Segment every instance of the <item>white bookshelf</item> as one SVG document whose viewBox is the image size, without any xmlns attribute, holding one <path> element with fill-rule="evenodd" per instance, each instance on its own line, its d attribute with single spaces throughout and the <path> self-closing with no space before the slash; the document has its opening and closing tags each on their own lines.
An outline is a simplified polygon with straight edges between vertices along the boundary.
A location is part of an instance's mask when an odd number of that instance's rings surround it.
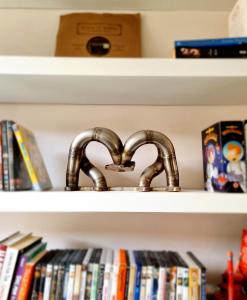
<svg viewBox="0 0 247 300">
<path fill-rule="evenodd" d="M 132 191 L 113 192 L 94 192 L 90 191 L 70 192 L 57 191 L 35 192 L 15 192 L 11 193 L 5 192 L 1 193 L 0 212 L 24 213 L 29 212 L 38 213 L 79 213 L 77 212 L 86 213 L 172 213 L 195 214 L 243 214 L 247 213 L 247 204 L 246 195 L 242 194 L 235 195 L 220 193 L 211 193 L 195 190 L 188 190 L 177 193 L 159 192 L 152 192 L 144 193 Z"/>
<path fill-rule="evenodd" d="M 179 106 L 194 105 L 231 105 L 234 99 L 234 104 L 239 105 L 247 104 L 247 61 L 242 59 L 195 60 L 155 59 L 118 59 L 66 58 L 32 57 L 0 57 L 0 80 L 1 90 L 0 103 L 69 104 L 100 105 L 175 105 Z"/>
<path fill-rule="evenodd" d="M 247 215 L 247 194 L 239 195 L 203 192 L 202 156 L 200 131 L 220 120 L 247 120 L 247 64 L 245 60 L 171 60 L 174 39 L 214 38 L 227 36 L 227 18 L 234 1 L 219 0 L 163 1 L 64 1 L 20 1 L 10 0 L 0 2 L 0 119 L 12 119 L 33 131 L 37 139 L 55 190 L 50 192 L 32 192 L 0 193 L 0 232 L 1 236 L 17 229 L 34 232 L 44 236 L 50 247 L 83 247 L 92 246 L 193 250 L 207 266 L 209 282 L 219 282 L 219 276 L 225 270 L 225 252 L 231 248 L 238 255 L 242 228 L 246 227 Z M 69 147 L 73 138 L 81 131 L 96 126 L 111 128 L 120 136 L 123 142 L 136 130 L 151 129 L 163 132 L 170 137 L 175 146 L 180 176 L 180 184 L 184 190 L 179 193 L 97 192 L 63 192 Z M 88 10 L 141 11 L 142 21 L 143 59 L 121 59 L 53 58 L 59 15 L 76 11 Z M 143 169 L 154 161 L 157 150 L 148 146 L 140 149 L 135 155 L 136 169 L 133 173 L 120 174 L 104 173 L 110 186 L 136 186 Z M 111 161 L 105 147 L 91 143 L 87 149 L 90 160 L 102 169 Z M 81 186 L 89 186 L 93 184 L 84 175 L 80 177 Z M 164 186 L 164 174 L 153 181 L 155 186 Z"/>
</svg>

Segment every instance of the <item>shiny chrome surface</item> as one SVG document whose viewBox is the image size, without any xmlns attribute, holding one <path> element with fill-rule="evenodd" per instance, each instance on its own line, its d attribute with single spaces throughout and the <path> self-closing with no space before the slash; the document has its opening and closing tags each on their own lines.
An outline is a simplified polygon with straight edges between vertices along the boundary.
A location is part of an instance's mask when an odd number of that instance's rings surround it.
<svg viewBox="0 0 247 300">
<path fill-rule="evenodd" d="M 112 158 L 113 162 L 117 165 L 121 163 L 121 155 L 123 147 L 122 143 L 118 136 L 111 130 L 104 128 L 97 127 L 85 131 L 76 136 L 72 142 L 70 148 L 67 168 L 66 179 L 66 186 L 65 190 L 72 191 L 79 190 L 78 182 L 79 180 L 79 173 L 80 169 L 88 176 L 92 179 L 94 186 L 94 190 L 99 191 L 103 191 L 108 190 L 106 180 L 104 176 L 101 171 L 96 168 L 86 157 L 86 148 L 88 144 L 92 141 L 96 141 L 101 143 L 106 146 Z"/>
<path fill-rule="evenodd" d="M 167 186 L 164 184 L 163 190 L 172 191 L 180 191 L 179 182 L 179 176 L 175 152 L 173 145 L 167 136 L 162 133 L 156 131 L 146 130 L 138 131 L 129 137 L 123 146 L 121 141 L 117 135 L 112 131 L 108 129 L 99 127 L 87 130 L 76 136 L 71 145 L 69 154 L 66 177 L 66 186 L 65 190 L 72 191 L 80 189 L 78 185 L 80 169 L 93 180 L 93 190 L 100 191 L 109 190 L 104 176 L 101 171 L 96 168 L 88 159 L 85 151 L 88 144 L 92 141 L 96 141 L 101 143 L 106 146 L 112 158 L 113 164 L 105 165 L 105 169 L 117 172 L 125 172 L 134 170 L 135 164 L 131 159 L 138 148 L 146 144 L 154 144 L 158 151 L 158 155 L 156 161 L 142 172 L 140 179 L 138 190 L 146 192 L 152 190 L 151 183 L 153 179 L 165 170 L 167 181 Z"/>
<path fill-rule="evenodd" d="M 141 175 L 139 186 L 139 191 L 150 191 L 151 189 L 150 185 L 154 177 L 158 176 L 165 169 L 167 180 L 167 191 L 180 191 L 179 182 L 179 176 L 176 158 L 175 151 L 173 145 L 168 137 L 162 133 L 155 131 L 147 130 L 143 130 L 135 133 L 128 138 L 124 145 L 122 156 L 121 165 L 128 165 L 131 161 L 134 154 L 138 148 L 146 144 L 154 144 L 158 151 L 158 155 L 156 161 L 151 165 L 146 168 Z"/>
</svg>

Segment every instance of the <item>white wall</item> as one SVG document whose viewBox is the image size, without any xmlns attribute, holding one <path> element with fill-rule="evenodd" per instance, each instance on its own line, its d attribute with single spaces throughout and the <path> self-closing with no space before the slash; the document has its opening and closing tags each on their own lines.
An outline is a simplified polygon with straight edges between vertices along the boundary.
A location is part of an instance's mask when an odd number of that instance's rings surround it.
<svg viewBox="0 0 247 300">
<path fill-rule="evenodd" d="M 173 52 L 173 44 L 175 39 L 206 38 L 223 37 L 227 36 L 227 12 L 159 12 L 155 11 L 151 12 L 141 11 L 142 21 L 142 45 L 144 57 L 171 57 Z M 65 10 L 7 10 L 2 9 L 0 12 L 0 55 L 18 55 L 53 56 L 54 52 L 59 21 L 59 16 L 70 13 L 75 11 Z"/>
</svg>

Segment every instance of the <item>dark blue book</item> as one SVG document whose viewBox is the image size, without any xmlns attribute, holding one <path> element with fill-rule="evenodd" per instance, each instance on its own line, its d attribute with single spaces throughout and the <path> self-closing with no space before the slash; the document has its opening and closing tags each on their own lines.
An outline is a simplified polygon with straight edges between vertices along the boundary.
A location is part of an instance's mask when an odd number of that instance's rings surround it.
<svg viewBox="0 0 247 300">
<path fill-rule="evenodd" d="M 178 47 L 204 47 L 202 48 L 209 47 L 226 47 L 237 46 L 245 44 L 247 44 L 247 37 L 238 37 L 236 38 L 227 38 L 211 39 L 207 39 L 187 40 L 183 40 L 175 41 L 175 48 Z"/>
<path fill-rule="evenodd" d="M 139 251 L 133 251 L 136 264 L 137 268 L 136 269 L 136 276 L 135 283 L 134 296 L 134 300 L 139 300 L 140 298 L 140 293 L 141 277 L 141 271 L 142 267 L 140 258 L 139 253 Z"/>
</svg>

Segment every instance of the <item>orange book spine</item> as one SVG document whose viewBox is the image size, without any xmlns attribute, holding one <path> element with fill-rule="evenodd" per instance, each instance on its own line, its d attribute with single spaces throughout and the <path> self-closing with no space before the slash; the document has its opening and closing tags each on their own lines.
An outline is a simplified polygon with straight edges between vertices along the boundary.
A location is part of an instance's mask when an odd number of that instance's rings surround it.
<svg viewBox="0 0 247 300">
<path fill-rule="evenodd" d="M 20 289 L 18 295 L 17 300 L 27 300 L 28 298 L 31 286 L 33 277 L 35 264 L 29 264 L 27 263 L 25 267 L 25 268 L 22 280 L 21 281 Z"/>
<path fill-rule="evenodd" d="M 120 256 L 119 263 L 120 261 L 119 270 L 118 278 L 117 291 L 117 299 L 115 300 L 124 300 L 125 287 L 126 281 L 126 263 L 127 265 L 126 257 L 126 253 L 124 249 L 120 249 L 119 252 L 119 258 Z"/>
</svg>

